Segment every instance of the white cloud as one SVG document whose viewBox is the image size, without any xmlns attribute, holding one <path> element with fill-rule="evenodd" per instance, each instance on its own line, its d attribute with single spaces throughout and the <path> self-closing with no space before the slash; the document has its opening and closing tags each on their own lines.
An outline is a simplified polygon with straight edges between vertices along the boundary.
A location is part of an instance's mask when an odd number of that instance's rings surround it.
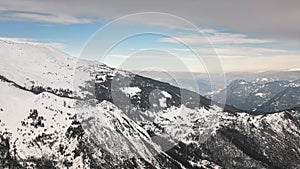
<svg viewBox="0 0 300 169">
<path fill-rule="evenodd" d="M 253 72 L 281 70 L 288 70 L 292 68 L 296 68 L 299 67 L 299 55 L 279 55 L 270 57 L 266 56 L 259 56 L 255 57 L 251 56 L 238 56 L 222 55 L 218 56 L 218 57 L 221 63 L 222 69 L 226 72 Z M 209 64 L 207 65 L 203 65 L 203 62 L 200 63 L 198 58 L 192 56 L 190 57 L 182 58 L 182 59 L 185 63 L 192 71 L 199 72 L 204 72 L 206 71 L 202 68 L 204 67 L 211 66 L 219 66 L 221 65 L 212 64 L 215 63 L 215 59 L 205 58 L 205 63 Z"/>
<path fill-rule="evenodd" d="M 239 32 L 264 35 L 284 40 L 299 42 L 299 36 L 300 24 L 299 20 L 300 12 L 299 7 L 300 1 L 291 0 L 279 1 L 268 0 L 260 1 L 262 0 L 242 1 L 238 0 L 220 1 L 179 1 L 181 0 L 149 1 L 131 0 L 125 1 L 113 0 L 107 1 L 89 0 L 91 1 L 69 0 L 64 1 L 58 0 L 45 1 L 37 0 L 0 0 L 0 11 L 2 16 L 4 12 L 15 11 L 34 13 L 43 13 L 51 16 L 55 16 L 60 19 L 55 19 L 52 17 L 35 16 L 26 14 L 26 16 L 18 14 L 15 16 L 27 20 L 34 19 L 43 22 L 68 23 L 85 23 L 90 21 L 90 19 L 94 20 L 108 21 L 128 14 L 153 11 L 158 12 L 163 12 L 173 14 L 187 19 L 196 25 L 205 25 L 219 27 Z M 140 18 L 138 23 L 156 24 L 156 19 L 158 24 L 166 24 L 165 20 L 159 20 L 159 18 L 155 18 L 151 20 L 147 20 Z M 5 17 L 8 19 L 19 19 L 17 18 Z M 170 26 L 176 27 L 175 23 Z"/>
<path fill-rule="evenodd" d="M 300 71 L 300 68 L 292 68 L 287 71 Z"/>
<path fill-rule="evenodd" d="M 230 57 L 231 56 L 219 56 L 220 59 L 222 63 L 223 67 L 226 72 L 237 71 L 246 71 L 251 72 L 255 71 L 256 72 L 260 71 L 279 70 L 287 70 L 291 68 L 292 67 L 298 67 L 299 65 L 299 55 L 279 55 L 270 57 L 266 56 L 251 57 L 245 56 L 237 56 L 239 57 L 234 56 Z"/>
<path fill-rule="evenodd" d="M 0 16 L 0 20 L 10 20 L 21 21 L 23 20 L 27 21 L 42 22 L 48 23 L 67 24 L 80 24 L 91 23 L 92 21 L 91 19 L 81 18 L 76 17 L 72 16 L 64 15 L 51 14 L 37 13 L 19 12 L 10 12 L 7 14 L 3 14 L 5 15 Z"/>
<path fill-rule="evenodd" d="M 279 43 L 274 40 L 261 38 L 253 38 L 243 34 L 221 32 L 214 29 L 203 29 L 204 35 L 200 33 L 195 33 L 195 31 L 187 32 L 184 34 L 180 33 L 174 37 L 164 37 L 159 39 L 160 42 L 172 43 L 177 44 L 181 44 L 183 43 L 187 45 L 196 52 L 201 55 L 235 55 L 252 56 L 268 54 L 276 54 L 283 53 L 290 54 L 291 51 L 280 49 L 274 47 L 274 43 Z M 190 52 L 191 50 L 187 48 L 173 48 L 175 49 L 170 48 L 169 51 L 184 52 Z"/>
<path fill-rule="evenodd" d="M 191 49 L 187 48 L 157 48 L 156 50 L 168 51 L 169 53 L 178 54 L 178 55 L 183 57 L 190 53 L 197 52 L 197 54 L 202 55 L 231 55 L 235 56 L 238 55 L 242 55 L 247 56 L 247 55 L 251 56 L 269 54 L 275 54 L 290 53 L 290 51 L 282 49 L 270 48 L 263 47 L 247 46 L 225 46 L 223 47 L 218 47 L 212 48 L 214 47 L 209 48 L 207 47 L 203 48 L 199 47 L 192 47 Z M 139 49 L 129 49 L 133 51 L 139 51 L 150 50 L 153 48 L 141 48 Z"/>
<path fill-rule="evenodd" d="M 289 53 L 289 51 L 281 49 L 277 49 L 261 47 L 239 46 L 228 46 L 224 47 L 219 47 L 212 49 L 196 49 L 195 51 L 202 55 L 233 55 L 254 56 L 259 55 L 272 54 Z"/>
<path fill-rule="evenodd" d="M 251 38 L 246 35 L 242 34 L 227 33 L 221 32 L 216 32 L 216 31 L 209 34 L 199 35 L 201 34 L 189 34 L 181 35 L 174 37 L 169 37 L 161 38 L 160 41 L 163 42 L 176 43 L 180 43 L 177 41 L 181 41 L 188 44 L 195 45 L 210 45 L 210 44 L 215 45 L 219 45 L 240 44 L 254 44 L 271 43 L 274 41 L 267 39 L 265 39 Z"/>
</svg>

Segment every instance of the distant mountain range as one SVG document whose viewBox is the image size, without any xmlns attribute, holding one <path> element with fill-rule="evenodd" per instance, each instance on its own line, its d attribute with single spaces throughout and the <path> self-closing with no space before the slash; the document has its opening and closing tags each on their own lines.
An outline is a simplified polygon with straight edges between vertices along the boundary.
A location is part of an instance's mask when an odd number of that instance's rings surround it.
<svg viewBox="0 0 300 169">
<path fill-rule="evenodd" d="M 300 135 L 299 131 L 300 109 L 296 108 L 258 115 L 251 112 L 246 112 L 232 106 L 220 104 L 204 97 L 195 92 L 139 75 L 109 67 L 102 63 L 74 58 L 67 55 L 51 47 L 6 41 L 0 41 L 0 139 L 0 168 L 83 168 L 168 168 L 172 169 L 191 168 L 300 168 Z M 244 81 L 233 82 L 240 87 L 240 99 L 247 95 L 246 89 L 250 91 L 254 88 L 251 83 Z M 298 88 L 287 83 L 287 87 L 271 98 L 281 101 L 287 96 L 281 92 L 293 93 L 292 88 Z M 277 90 L 281 89 L 280 83 L 274 83 L 272 90 Z M 266 93 L 270 89 L 266 89 L 256 93 Z M 266 101 L 266 105 L 272 105 L 273 101 Z M 232 91 L 236 91 L 234 86 Z"/>
<path fill-rule="evenodd" d="M 176 86 L 194 91 L 203 95 L 207 95 L 212 93 L 223 89 L 227 86 L 232 82 L 236 80 L 244 80 L 249 82 L 262 83 L 270 82 L 275 81 L 296 81 L 300 79 L 300 72 L 297 68 L 292 70 L 282 71 L 270 71 L 254 73 L 244 72 L 235 72 L 220 74 L 213 73 L 179 72 L 169 72 L 147 71 L 141 71 L 143 72 L 135 71 L 144 76 L 152 78 L 158 80 L 170 83 Z"/>
<path fill-rule="evenodd" d="M 249 110 L 257 112 L 272 112 L 279 111 L 296 107 L 300 107 L 300 81 L 281 81 L 269 80 L 265 79 L 264 81 L 254 81 L 250 82 L 243 80 L 236 80 L 231 82 L 227 87 L 227 88 L 222 90 L 218 92 L 212 93 L 214 94 L 209 96 L 212 97 L 217 101 L 220 99 L 223 99 L 224 94 L 226 93 L 226 103 L 228 104 L 244 110 Z"/>
</svg>

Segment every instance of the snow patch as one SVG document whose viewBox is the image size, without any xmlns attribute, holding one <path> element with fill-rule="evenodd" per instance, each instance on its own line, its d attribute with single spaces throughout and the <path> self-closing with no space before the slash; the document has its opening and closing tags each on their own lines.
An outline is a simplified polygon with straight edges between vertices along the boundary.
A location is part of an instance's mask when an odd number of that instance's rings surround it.
<svg viewBox="0 0 300 169">
<path fill-rule="evenodd" d="M 164 97 L 168 98 L 172 98 L 172 95 L 165 91 L 160 92 L 164 95 Z"/>
<path fill-rule="evenodd" d="M 120 89 L 121 91 L 125 93 L 128 97 L 132 97 L 132 96 L 136 95 L 141 92 L 141 89 L 137 87 L 124 87 Z"/>
<path fill-rule="evenodd" d="M 264 97 L 265 95 L 265 93 L 256 93 L 255 96 Z"/>
</svg>

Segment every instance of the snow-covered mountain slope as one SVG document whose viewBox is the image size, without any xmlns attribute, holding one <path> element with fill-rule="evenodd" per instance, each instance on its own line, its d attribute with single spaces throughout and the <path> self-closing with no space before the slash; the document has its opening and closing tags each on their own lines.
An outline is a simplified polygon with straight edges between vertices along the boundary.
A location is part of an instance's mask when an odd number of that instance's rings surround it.
<svg viewBox="0 0 300 169">
<path fill-rule="evenodd" d="M 0 40 L 0 51 L 1 59 L 0 68 L 1 66 L 0 74 L 5 77 L 24 87 L 29 88 L 32 86 L 42 86 L 54 88 L 61 88 L 68 89 L 72 88 L 72 78 L 74 70 L 74 65 L 76 62 L 76 60 L 57 50 L 51 47 L 46 46 L 34 45 L 29 45 L 25 43 L 20 43 Z"/>
<path fill-rule="evenodd" d="M 33 168 L 53 167 L 60 168 L 95 168 L 99 167 L 108 168 L 118 168 L 118 165 L 126 167 L 133 166 L 137 163 L 141 166 L 147 165 L 159 167 L 162 163 L 159 158 L 171 161 L 173 160 L 163 153 L 156 144 L 152 142 L 150 137 L 146 130 L 145 130 L 130 119 L 120 110 L 111 103 L 104 101 L 93 106 L 84 102 L 75 104 L 79 108 L 74 107 L 74 100 L 57 96 L 53 94 L 46 92 L 36 95 L 27 91 L 22 90 L 6 82 L 0 82 L 1 88 L 1 95 L 6 98 L 0 100 L 1 109 L 0 118 L 1 151 L 7 150 L 7 154 L 3 155 L 0 159 L 2 167 L 9 167 L 10 166 L 23 168 L 33 166 Z M 175 160 L 172 164 L 165 163 L 171 166 L 176 164 Z M 87 127 L 91 128 L 88 130 L 83 130 Z M 6 143 L 4 148 L 2 143 Z M 81 114 L 84 118 L 79 117 Z"/>
<path fill-rule="evenodd" d="M 174 148 L 167 152 L 170 156 L 192 168 L 192 166 L 200 161 L 206 160 L 225 168 L 300 168 L 300 161 L 299 163 L 300 154 L 299 133 L 300 109 L 293 109 L 286 111 L 264 115 L 252 115 L 245 113 L 239 113 L 236 115 L 228 114 L 221 117 L 222 118 L 220 126 L 216 133 L 203 143 L 199 144 L 179 144 Z"/>
<path fill-rule="evenodd" d="M 1 67 L 1 93 L 4 97 L 1 101 L 1 120 L 2 126 L 0 130 L 4 140 L 9 140 L 9 157 L 13 155 L 22 167 L 21 161 L 28 161 L 23 165 L 39 165 L 33 161 L 42 159 L 55 160 L 50 164 L 59 167 L 67 166 L 76 168 L 90 165 L 90 163 L 77 163 L 84 158 L 66 157 L 66 153 L 61 153 L 62 144 L 71 144 L 71 147 L 63 146 L 69 154 L 77 150 L 79 142 L 70 137 L 74 129 L 79 137 L 93 140 L 92 149 L 100 149 L 106 152 L 105 156 L 111 156 L 111 166 L 128 162 L 127 166 L 134 165 L 127 161 L 132 158 L 136 163 L 140 159 L 141 165 L 160 166 L 162 162 L 167 166 L 179 165 L 161 151 L 161 147 L 152 141 L 147 131 L 134 121 L 127 117 L 128 112 L 124 112 L 117 107 L 124 108 L 125 104 L 115 106 L 111 98 L 111 92 L 106 96 L 104 92 L 111 89 L 107 87 L 114 87 L 114 91 L 119 91 L 130 99 L 136 98 L 139 107 L 146 109 L 149 104 L 145 96 L 132 97 L 138 93 L 143 91 L 137 87 L 131 87 L 124 83 L 114 86 L 108 85 L 113 76 L 120 80 L 135 77 L 135 75 L 109 68 L 101 63 L 75 59 L 49 47 L 4 41 L 1 41 L 1 57 L 8 56 L 3 61 Z M 171 95 L 165 91 L 160 91 L 165 100 L 159 106 L 168 107 L 166 98 L 171 99 Z M 165 87 L 161 84 L 167 85 L 174 94 L 172 86 L 147 79 L 147 86 L 153 82 L 155 87 Z M 89 91 L 92 87 L 88 84 L 94 84 L 95 91 Z M 97 158 L 101 159 L 101 153 Z M 177 95 L 177 106 L 179 101 Z"/>
<path fill-rule="evenodd" d="M 270 112 L 279 111 L 299 106 L 300 104 L 300 97 L 299 88 L 300 84 L 299 81 L 269 81 L 265 79 L 261 79 L 263 80 L 258 80 L 250 82 L 243 80 L 236 80 L 230 83 L 227 88 L 213 94 L 216 101 L 223 99 L 224 98 L 220 98 L 226 91 L 226 104 L 233 105 L 238 108 L 245 110 L 253 110 L 257 112 Z"/>
<path fill-rule="evenodd" d="M 193 92 L 164 83 L 127 72 L 111 68 L 98 62 L 82 60 L 78 60 L 49 47 L 4 41 L 0 41 L 0 56 L 2 60 L 0 70 L 0 168 L 170 168 L 295 168 L 299 167 L 299 130 L 299 113 L 298 109 L 264 115 L 252 115 L 241 112 L 233 107 L 225 105 L 223 111 L 222 106 Z"/>
<path fill-rule="evenodd" d="M 0 75 L 13 82 L 27 89 L 32 89 L 37 93 L 44 91 L 51 92 L 58 95 L 69 97 L 84 97 L 89 93 L 81 93 L 80 87 L 84 86 L 85 82 L 95 78 L 94 76 L 96 72 L 100 70 L 103 72 L 112 72 L 112 69 L 100 63 L 95 61 L 81 60 L 70 56 L 52 47 L 39 45 L 15 42 L 0 40 L 0 53 L 1 57 L 0 68 Z"/>
<path fill-rule="evenodd" d="M 276 94 L 274 97 L 263 104 L 256 110 L 259 112 L 269 112 L 280 111 L 285 109 L 289 109 L 295 107 L 299 107 L 300 105 L 300 87 L 297 87 L 299 84 L 295 86 L 290 86 L 288 87 L 284 90 Z M 294 82 L 293 84 L 295 84 Z"/>
</svg>

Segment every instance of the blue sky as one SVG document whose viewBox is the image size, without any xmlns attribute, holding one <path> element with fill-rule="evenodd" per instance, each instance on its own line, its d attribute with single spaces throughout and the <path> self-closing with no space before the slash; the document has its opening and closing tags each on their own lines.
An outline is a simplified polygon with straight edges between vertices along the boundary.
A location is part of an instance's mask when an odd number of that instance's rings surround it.
<svg viewBox="0 0 300 169">
<path fill-rule="evenodd" d="M 17 41 L 41 43 L 53 46 L 73 56 L 102 61 L 111 66 L 131 70 L 159 66 L 163 69 L 171 69 L 168 71 L 185 71 L 185 68 L 175 67 L 176 63 L 180 62 L 191 71 L 199 72 L 212 71 L 219 71 L 217 67 L 221 67 L 225 72 L 240 71 L 249 71 L 253 72 L 273 70 L 284 70 L 300 68 L 300 47 L 298 17 L 299 10 L 294 6 L 300 6 L 298 3 L 289 5 L 278 2 L 272 4 L 272 9 L 269 8 L 269 3 L 254 2 L 246 6 L 236 1 L 233 6 L 221 3 L 210 4 L 204 1 L 198 2 L 184 3 L 177 1 L 168 6 L 163 7 L 164 5 L 157 2 L 145 4 L 135 1 L 130 1 L 121 5 L 119 1 L 114 1 L 105 3 L 97 1 L 90 1 L 90 3 L 84 3 L 80 1 L 72 1 L 72 5 L 59 1 L 43 2 L 34 0 L 16 1 L 12 2 L 0 0 L 0 37 Z M 104 52 L 113 46 L 109 53 Z M 181 6 L 189 7 L 189 11 Z M 250 10 L 255 8 L 255 14 Z M 154 14 L 142 12 L 154 12 Z M 79 53 L 83 50 L 83 54 Z M 102 57 L 107 54 L 105 58 Z"/>
<path fill-rule="evenodd" d="M 26 21 L 0 21 L 0 37 L 15 38 L 22 38 L 43 43 L 48 43 L 53 45 L 57 47 L 65 52 L 74 56 L 78 56 L 81 49 L 90 36 L 100 28 L 103 25 L 99 23 L 81 24 L 62 24 L 42 23 Z"/>
</svg>

